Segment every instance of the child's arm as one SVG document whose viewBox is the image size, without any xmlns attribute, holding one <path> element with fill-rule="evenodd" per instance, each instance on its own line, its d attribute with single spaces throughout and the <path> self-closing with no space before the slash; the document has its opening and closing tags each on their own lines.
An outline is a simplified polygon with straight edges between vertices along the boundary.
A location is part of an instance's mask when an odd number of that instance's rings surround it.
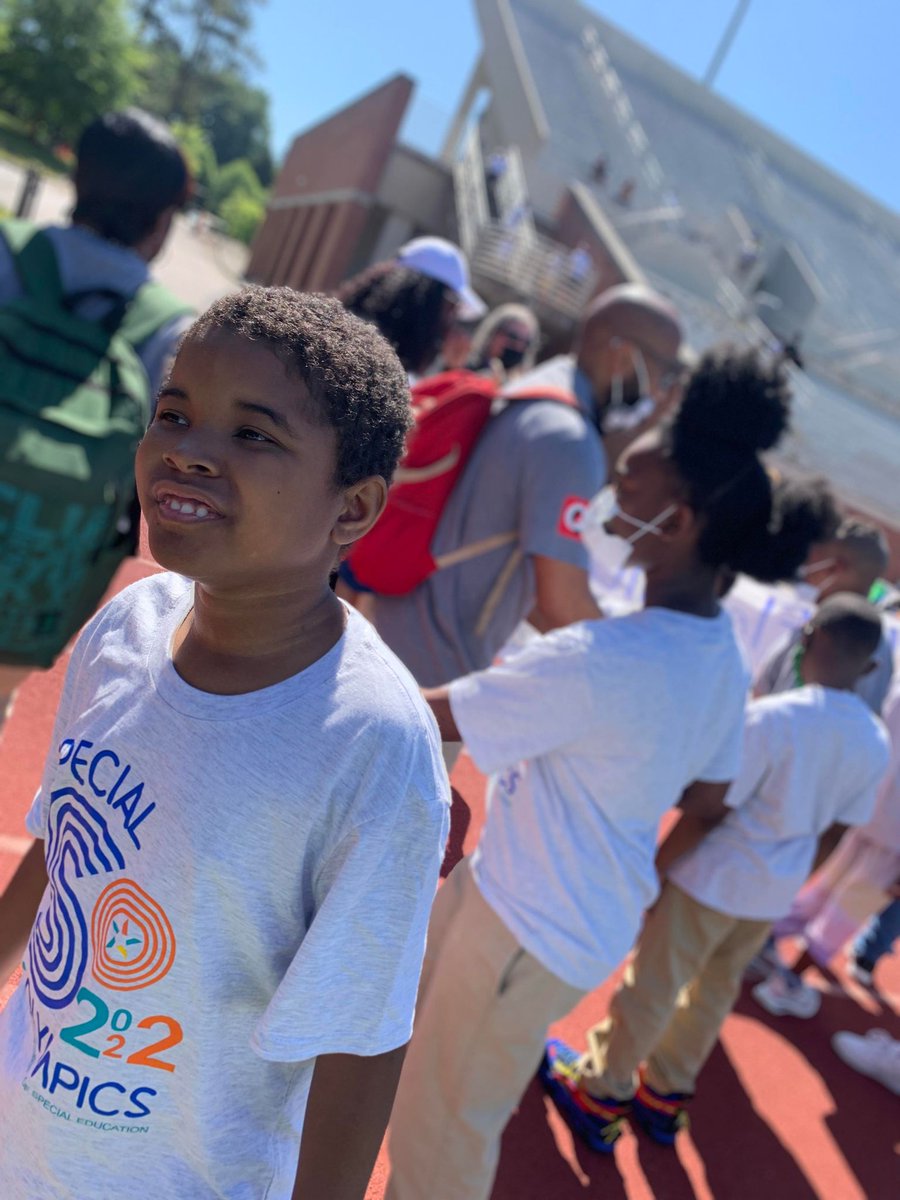
<svg viewBox="0 0 900 1200">
<path fill-rule="evenodd" d="M 21 962 L 40 902 L 48 881 L 45 863 L 45 849 L 43 840 L 36 840 L 26 853 L 15 874 L 0 898 L 0 988 Z"/>
<path fill-rule="evenodd" d="M 439 688 L 423 689 L 423 697 L 430 707 L 437 723 L 443 742 L 457 742 L 463 740 L 452 712 L 449 697 L 449 688 L 445 686 Z"/>
<path fill-rule="evenodd" d="M 678 805 L 682 813 L 657 851 L 656 866 L 660 880 L 664 879 L 674 862 L 696 846 L 710 831 L 724 819 L 729 810 L 724 800 L 729 788 L 729 783 L 709 782 L 697 780 L 686 788 Z"/>
<path fill-rule="evenodd" d="M 291 1200 L 363 1200 L 390 1114 L 406 1048 L 402 1047 L 374 1057 L 339 1054 L 322 1055 L 317 1058 L 304 1122 L 298 1171 Z"/>
<path fill-rule="evenodd" d="M 814 874 L 824 863 L 837 848 L 848 826 L 840 822 L 836 822 L 826 829 L 819 838 L 813 863 L 810 874 Z"/>
</svg>

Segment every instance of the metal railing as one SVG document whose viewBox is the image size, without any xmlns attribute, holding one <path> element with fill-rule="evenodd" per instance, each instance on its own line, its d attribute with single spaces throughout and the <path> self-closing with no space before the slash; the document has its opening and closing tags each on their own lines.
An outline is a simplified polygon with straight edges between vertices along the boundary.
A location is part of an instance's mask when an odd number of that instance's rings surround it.
<svg viewBox="0 0 900 1200">
<path fill-rule="evenodd" d="M 573 250 L 539 234 L 533 227 L 527 234 L 516 228 L 508 229 L 498 222 L 487 222 L 481 228 L 470 252 L 470 264 L 475 281 L 489 280 L 530 303 L 544 306 L 570 319 L 577 318 L 595 290 L 596 273 L 585 251 Z"/>
</svg>

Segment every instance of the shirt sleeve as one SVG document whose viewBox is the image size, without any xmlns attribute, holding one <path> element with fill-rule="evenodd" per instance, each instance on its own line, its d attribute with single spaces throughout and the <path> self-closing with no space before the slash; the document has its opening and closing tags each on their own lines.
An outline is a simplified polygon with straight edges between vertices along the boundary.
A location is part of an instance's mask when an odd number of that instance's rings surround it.
<svg viewBox="0 0 900 1200">
<path fill-rule="evenodd" d="M 262 1058 L 293 1063 L 332 1053 L 374 1056 L 397 1048 L 409 1041 L 428 921 L 449 828 L 449 787 L 430 764 L 402 781 L 393 819 L 374 817 L 346 832 L 318 870 L 314 882 L 315 912 L 307 932 L 253 1034 L 252 1045 Z M 385 792 L 398 790 L 387 765 L 378 782 Z"/>
<path fill-rule="evenodd" d="M 744 690 L 737 689 L 727 703 L 722 705 L 719 740 L 698 779 L 707 782 L 730 782 L 735 779 L 741 767 L 744 750 L 746 715 L 746 694 Z"/>
<path fill-rule="evenodd" d="M 605 482 L 606 466 L 602 443 L 597 433 L 582 416 L 560 404 L 531 404 L 523 415 L 522 428 L 525 436 L 520 463 L 521 479 L 520 546 L 524 554 L 543 556 L 588 570 L 588 555 L 581 541 L 580 527 L 587 505 Z"/>
<path fill-rule="evenodd" d="M 849 798 L 835 818 L 842 823 L 849 826 L 864 826 L 872 820 L 876 813 L 876 807 L 896 801 L 898 779 L 895 771 L 888 772 L 891 765 L 891 757 L 886 740 L 882 748 L 882 756 L 874 758 L 871 770 L 866 778 L 860 781 L 860 786 Z"/>
<path fill-rule="evenodd" d="M 732 809 L 739 808 L 754 796 L 764 781 L 769 769 L 772 749 L 770 742 L 772 732 L 761 711 L 751 703 L 747 708 L 741 732 L 740 766 L 725 797 L 725 804 Z"/>
<path fill-rule="evenodd" d="M 584 665 L 585 648 L 578 624 L 531 640 L 519 653 L 486 670 L 453 681 L 448 691 L 452 713 L 471 757 L 485 774 L 497 771 L 523 759 L 538 757 L 580 739 L 596 722 L 592 684 Z"/>
</svg>

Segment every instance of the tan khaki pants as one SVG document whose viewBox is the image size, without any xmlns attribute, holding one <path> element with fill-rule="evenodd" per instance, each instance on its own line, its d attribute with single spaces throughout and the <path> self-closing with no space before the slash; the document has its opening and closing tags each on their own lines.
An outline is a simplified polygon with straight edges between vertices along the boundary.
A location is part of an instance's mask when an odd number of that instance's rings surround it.
<svg viewBox="0 0 900 1200">
<path fill-rule="evenodd" d="M 0 666 L 0 730 L 1 730 L 11 710 L 16 691 L 19 687 L 31 673 L 32 668 L 28 667 Z"/>
<path fill-rule="evenodd" d="M 548 1025 L 570 1011 L 584 993 L 560 980 L 525 951 L 481 896 L 466 859 L 458 864 L 438 893 L 432 915 L 414 1031 L 405 1062 L 389 1128 L 389 1152 L 392 1170 L 384 1200 L 488 1200 L 498 1163 L 501 1133 L 540 1063 Z"/>
<path fill-rule="evenodd" d="M 733 918 L 701 904 L 667 881 L 655 907 L 647 917 L 633 957 L 612 1000 L 608 1018 L 588 1032 L 588 1050 L 580 1063 L 585 1090 L 597 1097 L 631 1098 L 637 1088 L 637 1066 L 646 1061 L 646 1080 L 657 1092 L 693 1094 L 698 1076 L 739 993 L 744 970 L 767 937 L 772 922 Z"/>
</svg>

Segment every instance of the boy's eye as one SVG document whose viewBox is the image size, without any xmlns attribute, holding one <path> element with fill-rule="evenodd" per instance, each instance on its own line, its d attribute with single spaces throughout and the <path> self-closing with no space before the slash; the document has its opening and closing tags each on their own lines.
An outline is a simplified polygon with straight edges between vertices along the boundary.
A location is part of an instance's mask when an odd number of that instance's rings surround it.
<svg viewBox="0 0 900 1200">
<path fill-rule="evenodd" d="M 245 440 L 263 443 L 272 443 L 272 439 L 269 438 L 256 429 L 244 427 L 238 431 L 237 436 Z"/>
<path fill-rule="evenodd" d="M 159 408 L 157 411 L 155 419 L 158 421 L 177 424 L 187 424 L 187 420 L 185 416 L 173 410 Z"/>
</svg>

